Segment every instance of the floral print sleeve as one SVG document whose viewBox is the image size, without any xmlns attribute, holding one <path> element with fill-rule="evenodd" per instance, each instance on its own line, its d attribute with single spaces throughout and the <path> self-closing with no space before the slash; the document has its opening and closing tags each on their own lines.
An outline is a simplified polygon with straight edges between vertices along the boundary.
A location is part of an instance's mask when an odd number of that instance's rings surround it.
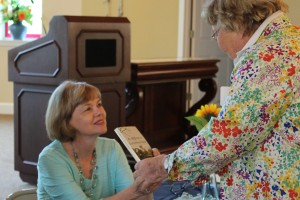
<svg viewBox="0 0 300 200">
<path fill-rule="evenodd" d="M 174 153 L 169 155 L 169 162 L 172 166 L 168 177 L 173 180 L 192 180 L 196 182 L 213 173 L 218 173 L 221 177 L 221 191 L 222 199 L 254 199 L 271 198 L 295 199 L 300 198 L 300 132 L 300 97 L 300 31 L 299 27 L 292 26 L 284 14 L 270 23 L 256 43 L 245 51 L 235 66 L 231 78 L 232 83 L 229 94 L 221 111 L 217 118 L 212 118 L 208 124 L 200 131 L 198 135 L 183 144 Z"/>
</svg>

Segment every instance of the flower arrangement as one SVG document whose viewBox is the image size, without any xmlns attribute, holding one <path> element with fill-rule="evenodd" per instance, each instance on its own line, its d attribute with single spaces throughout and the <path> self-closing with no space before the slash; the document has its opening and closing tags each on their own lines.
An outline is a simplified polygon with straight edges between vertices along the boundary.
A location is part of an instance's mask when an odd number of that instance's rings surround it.
<svg viewBox="0 0 300 200">
<path fill-rule="evenodd" d="M 32 24 L 32 15 L 30 6 L 28 4 L 24 5 L 23 6 L 19 0 L 1 0 L 0 2 L 2 18 L 2 22 L 5 23 L 9 21 L 11 21 L 14 23 L 25 21 L 30 24 Z M 33 0 L 31 0 L 31 3 L 34 3 Z"/>
<path fill-rule="evenodd" d="M 184 117 L 188 120 L 194 124 L 195 124 L 196 127 L 199 132 L 207 123 L 208 123 L 212 116 L 213 117 L 217 117 L 221 109 L 222 108 L 218 108 L 216 104 L 210 104 L 208 105 L 206 104 L 196 111 L 195 115 L 191 116 Z"/>
</svg>

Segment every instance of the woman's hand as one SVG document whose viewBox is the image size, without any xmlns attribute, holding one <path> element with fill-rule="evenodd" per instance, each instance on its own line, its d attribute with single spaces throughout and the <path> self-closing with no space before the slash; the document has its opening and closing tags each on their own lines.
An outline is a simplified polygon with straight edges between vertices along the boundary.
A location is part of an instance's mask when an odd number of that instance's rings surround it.
<svg viewBox="0 0 300 200">
<path fill-rule="evenodd" d="M 135 170 L 134 175 L 135 181 L 139 183 L 139 190 L 142 192 L 153 192 L 160 185 L 162 181 L 166 179 L 167 175 L 167 172 L 164 167 L 164 161 L 166 157 L 166 155 L 158 155 L 152 158 L 148 158 L 138 162 L 135 166 Z"/>
</svg>

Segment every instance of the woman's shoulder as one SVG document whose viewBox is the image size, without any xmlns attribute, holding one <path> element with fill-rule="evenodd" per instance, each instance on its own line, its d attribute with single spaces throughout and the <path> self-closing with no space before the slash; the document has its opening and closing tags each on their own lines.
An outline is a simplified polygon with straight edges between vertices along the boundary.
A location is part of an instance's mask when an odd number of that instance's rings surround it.
<svg viewBox="0 0 300 200">
<path fill-rule="evenodd" d="M 44 157 L 55 156 L 59 155 L 61 156 L 65 154 L 65 152 L 61 142 L 57 140 L 55 140 L 53 141 L 45 147 L 44 148 L 39 155 L 39 158 Z"/>
</svg>

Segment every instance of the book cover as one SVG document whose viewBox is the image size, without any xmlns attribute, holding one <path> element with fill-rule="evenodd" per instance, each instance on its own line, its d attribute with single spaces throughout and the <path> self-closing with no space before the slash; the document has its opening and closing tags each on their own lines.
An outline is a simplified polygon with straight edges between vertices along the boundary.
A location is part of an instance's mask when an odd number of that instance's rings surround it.
<svg viewBox="0 0 300 200">
<path fill-rule="evenodd" d="M 139 130 L 134 126 L 126 126 L 122 127 L 118 127 L 114 130 L 120 139 L 136 161 L 137 162 L 148 157 L 152 157 L 153 156 L 151 147 Z"/>
</svg>

